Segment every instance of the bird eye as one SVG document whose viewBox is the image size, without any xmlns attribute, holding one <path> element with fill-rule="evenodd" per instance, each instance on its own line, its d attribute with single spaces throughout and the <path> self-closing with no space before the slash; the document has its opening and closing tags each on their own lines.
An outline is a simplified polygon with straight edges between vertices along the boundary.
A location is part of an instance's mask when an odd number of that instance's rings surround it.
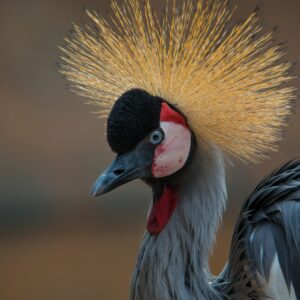
<svg viewBox="0 0 300 300">
<path fill-rule="evenodd" d="M 164 138 L 164 134 L 162 130 L 157 130 L 153 131 L 150 135 L 150 139 L 149 139 L 152 144 L 156 145 L 160 144 L 163 140 Z"/>
</svg>

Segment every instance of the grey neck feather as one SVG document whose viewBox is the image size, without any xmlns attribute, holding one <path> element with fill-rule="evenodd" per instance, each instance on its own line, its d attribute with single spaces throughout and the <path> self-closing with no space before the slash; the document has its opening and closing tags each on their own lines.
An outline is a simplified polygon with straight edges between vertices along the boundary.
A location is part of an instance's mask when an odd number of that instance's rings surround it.
<svg viewBox="0 0 300 300">
<path fill-rule="evenodd" d="M 209 255 L 215 240 L 216 232 L 226 205 L 227 194 L 226 192 L 225 175 L 222 152 L 212 146 L 206 146 L 202 148 L 198 146 L 195 155 L 193 162 L 185 174 L 180 177 L 179 194 L 179 203 L 173 215 L 164 230 L 157 236 L 146 233 L 142 242 L 135 270 L 132 279 L 130 300 L 202 300 L 215 299 L 214 293 L 211 289 L 209 283 L 211 277 L 208 266 Z"/>
</svg>

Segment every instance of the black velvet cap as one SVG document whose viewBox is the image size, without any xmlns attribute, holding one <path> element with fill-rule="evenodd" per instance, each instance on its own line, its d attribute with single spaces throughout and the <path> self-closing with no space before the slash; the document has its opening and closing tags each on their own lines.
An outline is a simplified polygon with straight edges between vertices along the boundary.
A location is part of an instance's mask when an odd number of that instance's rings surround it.
<svg viewBox="0 0 300 300">
<path fill-rule="evenodd" d="M 108 118 L 107 129 L 107 136 L 108 142 L 112 150 L 117 153 L 120 154 L 130 151 L 143 139 L 154 130 L 159 127 L 160 115 L 162 99 L 151 95 L 145 91 L 138 89 L 134 89 L 124 93 L 115 103 Z"/>
</svg>

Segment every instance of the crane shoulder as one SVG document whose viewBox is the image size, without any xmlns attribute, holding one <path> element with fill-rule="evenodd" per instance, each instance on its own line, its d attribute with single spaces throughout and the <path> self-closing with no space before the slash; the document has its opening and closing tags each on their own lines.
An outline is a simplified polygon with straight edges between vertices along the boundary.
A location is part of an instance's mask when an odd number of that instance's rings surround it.
<svg viewBox="0 0 300 300">
<path fill-rule="evenodd" d="M 225 295 L 230 295 L 229 299 L 266 299 L 270 297 L 289 300 L 300 299 L 300 161 L 291 161 L 267 177 L 261 182 L 243 205 L 233 236 L 229 260 L 224 270 L 215 282 L 215 287 Z"/>
</svg>

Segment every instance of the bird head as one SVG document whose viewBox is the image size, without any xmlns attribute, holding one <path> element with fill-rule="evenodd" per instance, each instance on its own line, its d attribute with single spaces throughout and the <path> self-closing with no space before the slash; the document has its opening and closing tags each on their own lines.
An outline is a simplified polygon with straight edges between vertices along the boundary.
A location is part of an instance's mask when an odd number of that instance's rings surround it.
<svg viewBox="0 0 300 300">
<path fill-rule="evenodd" d="M 195 145 L 195 141 L 194 136 L 188 125 L 185 117 L 171 105 L 159 97 L 153 96 L 142 90 L 134 89 L 125 93 L 116 101 L 108 118 L 107 127 L 107 138 L 111 148 L 117 155 L 115 160 L 99 178 L 93 187 L 92 194 L 96 196 L 106 193 L 121 185 L 138 178 L 145 180 L 146 182 L 161 181 L 165 181 L 183 170 L 193 156 Z"/>
<path fill-rule="evenodd" d="M 174 107 L 161 98 L 151 95 L 145 91 L 138 89 L 133 89 L 123 94 L 115 103 L 108 117 L 107 128 L 107 139 L 112 150 L 117 154 L 116 158 L 97 180 L 92 190 L 92 196 L 98 196 L 104 194 L 122 185 L 135 179 L 141 179 L 151 186 L 153 191 L 153 203 L 151 212 L 148 218 L 147 231 L 153 234 L 159 234 L 168 223 L 177 205 L 178 200 L 176 187 L 173 180 L 185 172 L 195 153 L 196 141 L 194 135 L 188 125 L 185 117 Z"/>
</svg>

